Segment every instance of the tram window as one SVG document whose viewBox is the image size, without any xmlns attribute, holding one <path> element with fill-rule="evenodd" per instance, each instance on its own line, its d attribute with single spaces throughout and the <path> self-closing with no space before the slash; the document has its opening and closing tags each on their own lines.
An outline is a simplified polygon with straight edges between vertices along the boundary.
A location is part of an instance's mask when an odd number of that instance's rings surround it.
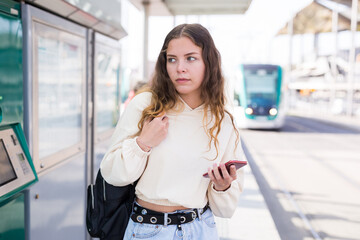
<svg viewBox="0 0 360 240">
<path fill-rule="evenodd" d="M 245 71 L 245 77 L 247 89 L 247 92 L 252 93 L 256 93 L 260 92 L 265 93 L 274 93 L 276 90 L 277 81 L 276 81 L 278 76 L 276 72 L 267 73 L 267 75 L 265 70 L 261 71 L 261 73 L 260 70 L 256 72 L 250 71 Z"/>
<path fill-rule="evenodd" d="M 100 133 L 114 128 L 119 118 L 119 104 L 120 100 L 119 93 L 119 81 L 120 61 L 120 57 L 118 53 L 113 48 L 103 44 L 97 43 L 96 46 L 97 51 L 96 56 L 96 92 L 95 90 L 96 96 L 95 95 L 96 103 L 96 132 Z"/>
<path fill-rule="evenodd" d="M 12 165 L 4 143 L 3 139 L 0 139 L 0 186 L 4 185 L 9 182 L 17 178 L 16 174 Z"/>
<path fill-rule="evenodd" d="M 83 121 L 83 114 L 84 94 L 83 87 L 85 76 L 85 45 L 86 43 L 84 38 L 38 22 L 34 22 L 35 36 L 34 47 L 34 51 L 36 62 L 34 63 L 37 79 L 37 95 L 34 94 L 37 104 L 38 114 L 37 128 L 38 126 L 38 155 L 39 159 L 46 157 L 59 152 L 63 150 L 74 146 L 82 141 Z"/>
</svg>

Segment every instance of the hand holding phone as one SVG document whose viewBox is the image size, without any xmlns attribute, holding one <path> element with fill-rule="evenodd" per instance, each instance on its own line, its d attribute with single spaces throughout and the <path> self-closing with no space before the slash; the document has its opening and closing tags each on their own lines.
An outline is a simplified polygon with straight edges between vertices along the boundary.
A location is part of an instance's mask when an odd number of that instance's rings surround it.
<svg viewBox="0 0 360 240">
<path fill-rule="evenodd" d="M 227 162 L 226 161 L 225 166 L 226 168 L 229 173 L 230 173 L 230 168 L 233 164 L 236 168 L 236 170 L 246 165 L 247 165 L 247 161 L 240 161 L 236 160 L 232 160 Z M 203 177 L 209 178 L 208 172 L 207 172 L 203 174 Z M 222 172 L 220 168 L 220 167 L 219 165 L 218 169 L 221 175 Z"/>
</svg>

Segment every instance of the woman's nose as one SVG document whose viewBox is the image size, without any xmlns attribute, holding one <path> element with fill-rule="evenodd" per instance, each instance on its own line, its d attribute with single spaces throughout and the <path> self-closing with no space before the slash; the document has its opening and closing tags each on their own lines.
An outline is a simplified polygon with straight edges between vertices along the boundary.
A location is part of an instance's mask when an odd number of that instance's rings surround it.
<svg viewBox="0 0 360 240">
<path fill-rule="evenodd" d="M 186 63 L 183 61 L 179 61 L 177 67 L 177 71 L 180 72 L 185 72 L 186 70 Z"/>
</svg>

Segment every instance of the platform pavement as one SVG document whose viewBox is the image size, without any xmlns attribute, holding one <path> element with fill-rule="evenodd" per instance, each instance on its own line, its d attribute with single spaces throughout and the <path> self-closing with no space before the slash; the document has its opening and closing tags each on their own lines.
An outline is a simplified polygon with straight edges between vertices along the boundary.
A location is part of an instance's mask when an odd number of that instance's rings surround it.
<svg viewBox="0 0 360 240">
<path fill-rule="evenodd" d="M 259 189 L 259 187 L 254 176 L 249 166 L 245 166 L 245 184 L 244 191 L 241 196 L 238 206 L 234 215 L 231 219 L 215 218 L 221 240 L 250 240 L 259 239 L 280 240 L 280 237 L 265 201 Z M 327 122 L 328 124 L 341 125 L 345 127 L 360 131 L 360 118 L 341 116 L 317 115 L 296 111 L 292 111 L 287 114 L 294 116 L 305 117 Z"/>
<path fill-rule="evenodd" d="M 239 203 L 234 215 L 231 219 L 215 218 L 215 219 L 219 233 L 220 240 L 252 240 L 259 239 L 280 240 L 280 238 L 268 208 L 262 195 L 259 189 L 259 187 L 251 170 L 249 165 L 244 168 L 245 173 L 244 190 L 241 195 Z"/>
<path fill-rule="evenodd" d="M 356 117 L 352 117 L 344 115 L 339 115 L 321 114 L 317 114 L 310 112 L 292 110 L 287 112 L 287 114 L 292 116 L 296 116 L 310 118 L 328 123 L 328 124 L 337 125 L 341 125 L 341 126 L 356 130 L 356 131 L 360 131 L 360 116 Z"/>
</svg>

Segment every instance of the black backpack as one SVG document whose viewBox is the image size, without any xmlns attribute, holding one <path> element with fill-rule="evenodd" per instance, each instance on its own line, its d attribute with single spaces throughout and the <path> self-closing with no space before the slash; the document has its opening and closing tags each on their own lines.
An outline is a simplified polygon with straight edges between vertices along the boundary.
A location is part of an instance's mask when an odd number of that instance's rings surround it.
<svg viewBox="0 0 360 240">
<path fill-rule="evenodd" d="M 117 187 L 109 184 L 104 180 L 99 169 L 95 183 L 90 185 L 87 187 L 87 206 L 86 219 L 87 229 L 91 237 L 99 238 L 102 240 L 119 240 L 123 238 L 130 216 L 132 210 L 132 206 L 135 196 L 135 189 L 136 183 L 121 187 Z"/>
</svg>

